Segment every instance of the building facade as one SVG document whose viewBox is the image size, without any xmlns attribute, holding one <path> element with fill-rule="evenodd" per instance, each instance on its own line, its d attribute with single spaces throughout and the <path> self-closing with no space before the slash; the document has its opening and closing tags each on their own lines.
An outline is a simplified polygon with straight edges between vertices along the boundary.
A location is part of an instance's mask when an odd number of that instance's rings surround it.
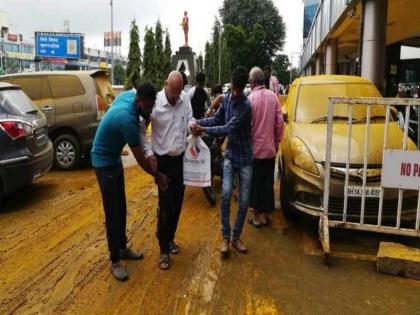
<svg viewBox="0 0 420 315">
<path fill-rule="evenodd" d="M 410 48 L 420 48 L 420 1 L 416 0 L 321 0 L 312 23 L 301 53 L 300 67 L 302 75 L 325 74 L 338 74 L 359 75 L 370 79 L 384 95 L 395 96 L 396 87 L 399 83 L 419 77 L 417 73 L 420 63 L 420 52 L 408 61 L 403 58 L 404 51 Z"/>
</svg>

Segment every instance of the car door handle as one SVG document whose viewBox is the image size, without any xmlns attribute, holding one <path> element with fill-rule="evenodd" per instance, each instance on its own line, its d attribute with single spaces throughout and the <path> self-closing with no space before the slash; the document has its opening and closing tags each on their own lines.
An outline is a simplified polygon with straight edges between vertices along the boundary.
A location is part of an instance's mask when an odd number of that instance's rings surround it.
<svg viewBox="0 0 420 315">
<path fill-rule="evenodd" d="M 49 112 L 53 110 L 54 109 L 50 106 L 44 106 L 42 109 L 43 112 Z"/>
</svg>

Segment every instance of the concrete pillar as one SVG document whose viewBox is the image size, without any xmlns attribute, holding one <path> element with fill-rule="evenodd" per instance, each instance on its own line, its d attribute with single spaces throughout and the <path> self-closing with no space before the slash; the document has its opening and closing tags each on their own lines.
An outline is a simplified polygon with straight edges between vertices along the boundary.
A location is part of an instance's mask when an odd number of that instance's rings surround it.
<svg viewBox="0 0 420 315">
<path fill-rule="evenodd" d="M 371 80 L 382 93 L 383 91 L 385 68 L 386 34 L 388 5 L 388 0 L 366 0 L 363 15 L 364 23 L 362 51 L 362 66 L 361 75 Z"/>
<path fill-rule="evenodd" d="M 318 75 L 322 74 L 322 56 L 321 54 L 317 54 L 316 56 L 315 63 L 315 71 L 316 75 Z"/>
<path fill-rule="evenodd" d="M 337 57 L 338 43 L 337 39 L 330 39 L 326 47 L 326 59 L 325 70 L 326 74 L 330 74 L 329 75 L 338 73 L 337 72 Z"/>
</svg>

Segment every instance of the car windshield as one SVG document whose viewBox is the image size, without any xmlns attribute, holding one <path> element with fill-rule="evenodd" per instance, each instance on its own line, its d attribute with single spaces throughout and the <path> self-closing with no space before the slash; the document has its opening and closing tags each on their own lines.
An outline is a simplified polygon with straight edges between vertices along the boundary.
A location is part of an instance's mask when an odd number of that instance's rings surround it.
<svg viewBox="0 0 420 315">
<path fill-rule="evenodd" d="M 302 85 L 299 90 L 296 108 L 296 122 L 305 123 L 325 123 L 328 112 L 328 97 L 381 97 L 374 84 L 362 83 L 334 83 L 332 84 L 318 84 Z M 334 119 L 347 122 L 349 109 L 347 104 L 338 104 L 334 106 Z M 362 122 L 366 121 L 367 113 L 367 106 L 353 106 L 352 117 L 354 122 Z M 371 107 L 371 119 L 372 121 L 385 119 L 386 109 L 384 106 L 376 105 Z"/>
<path fill-rule="evenodd" d="M 0 90 L 0 107 L 7 113 L 11 115 L 21 116 L 28 113 L 32 113 L 36 112 L 36 108 L 26 94 L 22 90 L 18 89 L 13 89 L 9 90 Z"/>
</svg>

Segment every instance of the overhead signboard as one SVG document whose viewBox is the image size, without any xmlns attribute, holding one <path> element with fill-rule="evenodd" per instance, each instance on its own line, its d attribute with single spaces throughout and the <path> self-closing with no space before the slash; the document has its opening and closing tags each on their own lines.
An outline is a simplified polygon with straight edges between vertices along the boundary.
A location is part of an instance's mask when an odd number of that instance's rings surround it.
<svg viewBox="0 0 420 315">
<path fill-rule="evenodd" d="M 119 46 L 121 46 L 121 31 L 116 31 L 118 32 L 105 32 L 104 35 L 104 47 Z"/>
<path fill-rule="evenodd" d="M 79 59 L 83 50 L 83 34 L 61 33 L 50 33 L 36 32 L 35 36 L 36 56 L 40 57 L 53 58 Z"/>
<path fill-rule="evenodd" d="M 17 42 L 18 38 L 18 35 L 8 33 L 10 34 L 7 35 L 7 39 L 10 41 Z"/>
<path fill-rule="evenodd" d="M 420 189 L 420 151 L 387 150 L 385 150 L 383 167 L 382 186 L 388 188 L 396 188 L 417 190 Z"/>
</svg>

